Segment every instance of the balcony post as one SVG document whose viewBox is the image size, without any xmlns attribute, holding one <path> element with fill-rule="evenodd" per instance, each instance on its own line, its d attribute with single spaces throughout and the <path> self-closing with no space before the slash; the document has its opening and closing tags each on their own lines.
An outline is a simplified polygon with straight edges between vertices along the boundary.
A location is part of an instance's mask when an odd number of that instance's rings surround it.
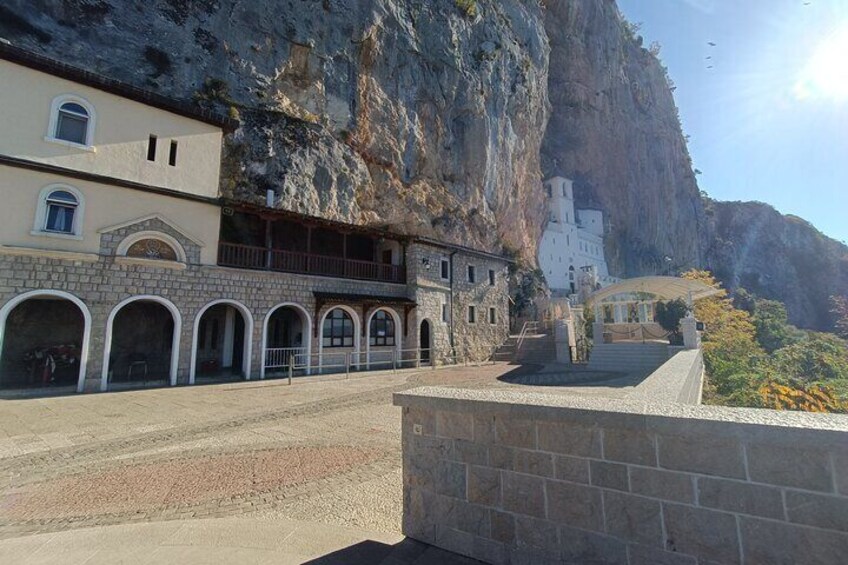
<svg viewBox="0 0 848 565">
<path fill-rule="evenodd" d="M 272 224 L 270 219 L 266 218 L 265 221 L 265 249 L 266 247 L 265 267 L 267 270 L 271 270 L 272 264 Z"/>
<path fill-rule="evenodd" d="M 307 226 L 307 252 L 305 268 L 306 273 L 311 273 L 311 256 L 312 250 L 311 252 L 312 234 L 312 225 Z"/>
<path fill-rule="evenodd" d="M 343 233 L 343 261 L 342 265 L 343 265 L 342 274 L 345 278 L 347 275 L 348 268 L 347 261 L 347 233 Z"/>
</svg>

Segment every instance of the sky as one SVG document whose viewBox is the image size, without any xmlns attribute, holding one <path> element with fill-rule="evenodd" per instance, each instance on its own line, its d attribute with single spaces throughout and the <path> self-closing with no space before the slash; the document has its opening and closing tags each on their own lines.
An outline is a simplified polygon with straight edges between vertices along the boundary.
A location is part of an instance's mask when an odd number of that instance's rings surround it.
<svg viewBox="0 0 848 565">
<path fill-rule="evenodd" d="M 674 93 L 695 167 L 700 170 L 699 187 L 718 200 L 757 200 L 771 204 L 781 212 L 802 217 L 833 238 L 848 242 L 848 0 L 618 0 L 620 9 L 630 22 L 639 22 L 646 46 L 655 41 L 661 45 L 660 56 L 677 88 Z"/>
</svg>

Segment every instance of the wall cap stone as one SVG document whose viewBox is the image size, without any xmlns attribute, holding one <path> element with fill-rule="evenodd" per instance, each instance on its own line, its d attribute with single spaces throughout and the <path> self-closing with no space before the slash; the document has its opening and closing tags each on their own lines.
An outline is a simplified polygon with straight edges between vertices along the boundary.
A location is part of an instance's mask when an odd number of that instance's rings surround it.
<svg viewBox="0 0 848 565">
<path fill-rule="evenodd" d="M 393 402 L 396 406 L 471 413 L 503 413 L 512 418 L 539 420 L 574 421 L 585 425 L 606 426 L 642 430 L 671 435 L 714 435 L 732 437 L 745 441 L 753 440 L 784 445 L 804 441 L 806 446 L 845 446 L 848 429 L 848 416 L 762 409 L 661 403 L 549 393 L 483 389 L 440 387 L 422 387 L 394 394 Z"/>
</svg>

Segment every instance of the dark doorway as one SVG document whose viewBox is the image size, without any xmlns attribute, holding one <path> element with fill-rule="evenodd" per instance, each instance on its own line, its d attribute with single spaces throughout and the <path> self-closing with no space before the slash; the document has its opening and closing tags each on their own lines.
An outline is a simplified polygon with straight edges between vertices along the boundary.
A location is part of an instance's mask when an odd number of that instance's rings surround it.
<svg viewBox="0 0 848 565">
<path fill-rule="evenodd" d="M 217 304 L 206 310 L 201 318 L 198 327 L 196 357 L 197 377 L 244 377 L 243 363 L 244 359 L 245 331 L 245 321 L 242 313 L 232 305 L 226 304 Z"/>
<path fill-rule="evenodd" d="M 31 298 L 19 304 L 10 312 L 6 320 L 5 335 L 0 363 L 0 388 L 17 388 L 63 386 L 72 386 L 78 383 L 81 351 L 85 322 L 83 314 L 77 306 L 69 300 L 49 298 Z"/>
<path fill-rule="evenodd" d="M 126 305 L 116 315 L 113 322 L 111 352 L 109 362 L 109 381 L 114 383 L 129 382 L 166 381 L 170 379 L 170 372 L 174 327 L 174 320 L 170 311 L 158 302 L 140 300 Z"/>
<path fill-rule="evenodd" d="M 420 328 L 420 337 L 421 363 L 429 363 L 431 360 L 431 330 L 429 320 L 422 320 Z"/>
</svg>

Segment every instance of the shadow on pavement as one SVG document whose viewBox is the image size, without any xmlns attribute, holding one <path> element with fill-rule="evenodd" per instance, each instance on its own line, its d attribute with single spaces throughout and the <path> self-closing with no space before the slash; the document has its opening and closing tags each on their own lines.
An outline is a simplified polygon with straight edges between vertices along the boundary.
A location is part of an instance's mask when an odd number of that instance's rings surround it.
<svg viewBox="0 0 848 565">
<path fill-rule="evenodd" d="M 404 540 L 394 545 L 387 544 L 371 540 L 367 540 L 306 562 L 307 565 L 482 565 L 482 562 L 461 556 L 417 541 L 406 537 Z"/>
</svg>

